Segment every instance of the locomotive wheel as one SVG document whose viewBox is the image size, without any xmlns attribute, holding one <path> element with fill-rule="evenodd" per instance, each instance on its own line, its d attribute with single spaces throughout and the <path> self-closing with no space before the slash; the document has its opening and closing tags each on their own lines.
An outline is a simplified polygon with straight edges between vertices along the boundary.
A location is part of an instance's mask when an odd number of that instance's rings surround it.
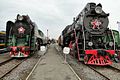
<svg viewBox="0 0 120 80">
<path fill-rule="evenodd" d="M 119 63 L 120 62 L 119 57 L 114 55 L 113 60 L 117 63 Z"/>
<path fill-rule="evenodd" d="M 114 60 L 117 64 L 118 63 L 120 62 L 118 58 L 114 58 Z"/>
<path fill-rule="evenodd" d="M 38 47 L 39 43 L 38 45 L 38 39 L 35 44 L 35 51 L 38 51 Z"/>
<path fill-rule="evenodd" d="M 85 55 L 84 60 L 85 65 L 89 60 L 92 55 L 90 53 L 89 55 Z"/>
<path fill-rule="evenodd" d="M 78 58 L 77 51 L 75 50 L 73 50 L 72 49 L 71 54 L 74 58 Z"/>
<path fill-rule="evenodd" d="M 120 62 L 120 58 L 118 54 L 120 53 L 116 51 L 116 52 L 117 53 L 112 56 L 109 55 L 110 59 L 113 59 L 111 60 L 117 63 L 119 63 Z M 117 55 L 116 56 L 116 54 L 117 54 Z"/>
<path fill-rule="evenodd" d="M 88 60 L 88 56 L 86 54 L 84 58 L 84 63 L 86 64 Z"/>
<path fill-rule="evenodd" d="M 40 50 L 40 44 L 38 44 L 38 50 Z"/>
<path fill-rule="evenodd" d="M 74 58 L 78 58 L 77 49 L 76 44 L 73 44 L 73 46 L 71 50 L 72 53 L 70 54 L 72 54 Z"/>
</svg>

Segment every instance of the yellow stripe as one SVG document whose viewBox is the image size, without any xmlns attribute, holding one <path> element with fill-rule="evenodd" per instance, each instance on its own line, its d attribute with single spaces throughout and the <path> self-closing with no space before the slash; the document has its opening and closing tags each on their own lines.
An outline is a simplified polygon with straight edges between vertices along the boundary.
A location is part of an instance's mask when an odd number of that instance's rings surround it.
<svg viewBox="0 0 120 80">
<path fill-rule="evenodd" d="M 0 46 L 5 46 L 5 44 L 0 44 Z"/>
<path fill-rule="evenodd" d="M 6 34 L 6 32 L 0 32 L 0 34 Z"/>
</svg>

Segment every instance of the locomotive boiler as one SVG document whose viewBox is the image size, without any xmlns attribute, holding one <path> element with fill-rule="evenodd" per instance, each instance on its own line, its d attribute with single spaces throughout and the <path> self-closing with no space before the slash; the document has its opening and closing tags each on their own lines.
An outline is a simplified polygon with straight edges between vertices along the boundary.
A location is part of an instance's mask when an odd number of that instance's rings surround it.
<svg viewBox="0 0 120 80">
<path fill-rule="evenodd" d="M 109 20 L 108 18 L 109 14 L 105 13 L 102 9 L 102 5 L 99 3 L 100 4 L 92 3 L 88 3 L 85 7 L 75 19 L 74 17 L 73 23 L 71 25 L 65 26 L 67 27 L 63 30 L 59 40 L 60 42 L 59 44 L 63 47 L 65 47 L 66 46 L 71 48 L 71 50 L 70 54 L 79 59 L 77 60 L 84 61 L 85 64 L 98 65 L 108 65 L 112 64 L 113 61 L 119 61 L 118 55 L 119 51 L 119 43 L 120 45 L 119 39 L 119 35 L 118 31 L 113 30 L 109 29 L 108 24 L 109 24 Z"/>
<path fill-rule="evenodd" d="M 38 50 L 40 50 L 40 46 L 44 44 L 45 37 L 41 30 L 38 29 L 37 25 L 33 22 L 31 20 L 29 16 L 27 15 L 22 15 L 22 16 L 18 14 L 16 19 L 15 22 L 9 21 L 7 22 L 6 27 L 6 43 L 8 51 L 10 51 L 10 56 L 13 57 L 28 57 L 32 53 Z"/>
</svg>

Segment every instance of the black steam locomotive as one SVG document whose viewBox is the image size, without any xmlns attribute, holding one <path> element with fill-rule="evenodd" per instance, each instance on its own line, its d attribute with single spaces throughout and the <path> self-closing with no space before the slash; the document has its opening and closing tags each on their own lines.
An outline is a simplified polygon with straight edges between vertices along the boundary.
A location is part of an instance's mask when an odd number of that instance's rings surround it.
<svg viewBox="0 0 120 80">
<path fill-rule="evenodd" d="M 88 3 L 78 16 L 75 18 L 74 19 L 72 24 L 67 26 L 66 27 L 62 32 L 62 34 L 59 39 L 59 43 L 62 47 L 66 47 L 66 46 L 71 48 L 71 50 L 70 54 L 79 59 L 77 60 L 84 60 L 85 64 L 100 65 L 111 65 L 113 60 L 117 61 L 119 60 L 118 56 L 119 50 L 119 43 L 120 45 L 119 39 L 114 38 L 120 35 L 119 34 L 118 31 L 112 30 L 108 28 L 108 24 L 109 22 L 108 18 L 109 14 L 105 13 L 102 9 L 102 5 L 101 4 L 97 4 L 97 5 L 94 3 Z"/>
<path fill-rule="evenodd" d="M 16 21 L 15 22 L 9 21 L 7 22 L 6 27 L 6 43 L 8 51 L 10 51 L 10 56 L 13 57 L 27 57 L 34 51 L 40 50 L 40 46 L 46 44 L 45 42 L 46 40 L 45 36 L 41 30 L 38 30 L 38 29 L 37 25 L 33 22 L 31 20 L 28 15 L 22 15 L 22 16 L 18 14 L 17 17 Z"/>
</svg>

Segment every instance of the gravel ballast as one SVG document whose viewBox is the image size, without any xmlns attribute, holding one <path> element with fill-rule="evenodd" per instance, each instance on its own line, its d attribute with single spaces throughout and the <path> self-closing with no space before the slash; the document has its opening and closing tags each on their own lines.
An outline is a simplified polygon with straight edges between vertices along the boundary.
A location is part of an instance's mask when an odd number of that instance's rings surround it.
<svg viewBox="0 0 120 80">
<path fill-rule="evenodd" d="M 37 52 L 33 55 L 27 59 L 27 60 L 22 63 L 20 64 L 22 65 L 20 65 L 15 69 L 3 78 L 2 80 L 25 80 L 27 76 L 30 72 L 38 60 L 40 57 L 41 59 L 42 54 L 43 56 L 45 52 L 37 51 L 39 52 Z"/>
</svg>

